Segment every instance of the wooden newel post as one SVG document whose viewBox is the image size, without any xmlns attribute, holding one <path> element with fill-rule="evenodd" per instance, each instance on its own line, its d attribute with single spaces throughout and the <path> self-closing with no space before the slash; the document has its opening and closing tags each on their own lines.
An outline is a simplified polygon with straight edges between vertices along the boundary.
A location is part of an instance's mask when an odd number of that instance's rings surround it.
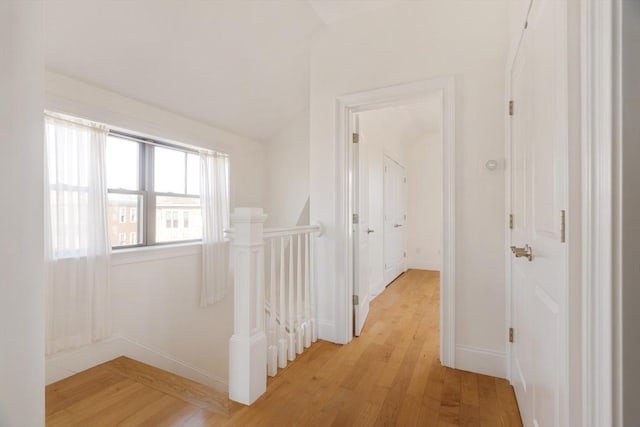
<svg viewBox="0 0 640 427">
<path fill-rule="evenodd" d="M 229 395 L 230 399 L 247 405 L 251 404 L 266 391 L 267 370 L 267 341 L 264 326 L 265 311 L 264 290 L 264 253 L 263 224 L 267 217 L 260 208 L 236 208 L 231 216 L 231 225 L 233 232 L 232 244 L 234 257 L 234 331 L 229 343 Z"/>
</svg>

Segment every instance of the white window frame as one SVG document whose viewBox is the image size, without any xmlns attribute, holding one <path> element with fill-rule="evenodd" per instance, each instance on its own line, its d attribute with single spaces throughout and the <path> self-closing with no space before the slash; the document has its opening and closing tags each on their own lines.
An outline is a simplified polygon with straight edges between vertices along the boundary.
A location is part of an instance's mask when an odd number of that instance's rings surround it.
<svg viewBox="0 0 640 427">
<path fill-rule="evenodd" d="M 167 229 L 175 229 L 180 227 L 180 211 L 171 209 L 165 210 L 163 215 L 157 215 L 156 208 L 156 201 L 157 197 L 185 198 L 190 199 L 195 198 L 200 199 L 200 195 L 188 193 L 188 181 L 187 177 L 188 163 L 188 156 L 185 154 L 185 186 L 184 193 L 167 193 L 154 191 L 154 147 L 158 146 L 167 149 L 171 149 L 189 154 L 199 154 L 196 149 L 144 138 L 133 134 L 111 130 L 109 136 L 117 138 L 130 140 L 140 144 L 138 189 L 134 190 L 108 188 L 108 194 L 124 194 L 137 195 L 142 201 L 141 205 L 136 210 L 136 217 L 138 224 L 138 237 L 135 244 L 111 246 L 113 250 L 164 245 L 179 244 L 202 241 L 199 239 L 185 239 L 160 242 L 156 241 L 156 221 L 166 221 Z"/>
</svg>

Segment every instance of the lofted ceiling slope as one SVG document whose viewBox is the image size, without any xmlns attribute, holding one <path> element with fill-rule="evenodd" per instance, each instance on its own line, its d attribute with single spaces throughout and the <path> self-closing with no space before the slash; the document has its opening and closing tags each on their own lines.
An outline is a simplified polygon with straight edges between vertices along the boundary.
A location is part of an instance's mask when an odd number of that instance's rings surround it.
<svg viewBox="0 0 640 427">
<path fill-rule="evenodd" d="M 295 1 L 89 1 L 62 0 L 45 2 L 46 65 L 50 70 L 82 80 L 147 103 L 257 140 L 265 140 L 299 112 L 308 108 L 309 76 L 309 46 L 311 35 L 324 24 L 307 2 Z"/>
<path fill-rule="evenodd" d="M 366 129 L 361 129 L 365 135 L 369 134 L 378 133 L 388 136 L 404 143 L 413 143 L 420 137 L 426 134 L 436 133 L 441 131 L 442 125 L 442 98 L 440 93 L 434 92 L 433 94 L 420 100 L 397 106 L 377 109 L 360 113 L 362 115 L 366 115 L 368 125 Z"/>
<path fill-rule="evenodd" d="M 312 35 L 327 25 L 390 4 L 397 0 L 270 0 L 266 1 L 244 0 L 187 1 L 167 0 L 47 0 L 45 5 L 46 65 L 49 70 L 78 79 L 138 100 L 256 140 L 266 141 L 309 105 L 309 52 Z"/>
</svg>

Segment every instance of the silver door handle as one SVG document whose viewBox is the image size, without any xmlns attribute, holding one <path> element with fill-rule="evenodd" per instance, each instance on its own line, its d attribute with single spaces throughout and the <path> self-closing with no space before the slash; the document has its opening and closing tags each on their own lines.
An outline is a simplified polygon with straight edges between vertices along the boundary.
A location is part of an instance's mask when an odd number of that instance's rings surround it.
<svg viewBox="0 0 640 427">
<path fill-rule="evenodd" d="M 367 234 L 370 234 L 374 232 L 376 230 L 371 229 L 367 229 Z"/>
<path fill-rule="evenodd" d="M 397 228 L 402 227 L 402 224 L 394 224 L 394 228 Z"/>
<path fill-rule="evenodd" d="M 523 257 L 527 258 L 531 263 L 532 259 L 532 248 L 527 244 L 525 244 L 525 246 L 521 248 L 515 246 L 511 246 L 511 249 L 516 258 Z"/>
</svg>

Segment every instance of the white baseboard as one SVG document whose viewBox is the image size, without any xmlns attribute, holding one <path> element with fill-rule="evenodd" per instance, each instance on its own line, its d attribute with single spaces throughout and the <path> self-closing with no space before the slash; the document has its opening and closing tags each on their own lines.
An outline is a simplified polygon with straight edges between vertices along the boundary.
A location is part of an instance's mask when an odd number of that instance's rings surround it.
<svg viewBox="0 0 640 427">
<path fill-rule="evenodd" d="M 406 266 L 410 269 L 428 270 L 435 271 L 441 271 L 441 262 L 438 260 L 411 259 L 410 259 L 409 259 Z"/>
<path fill-rule="evenodd" d="M 371 287 L 371 292 L 370 297 L 372 301 L 374 299 L 384 291 L 385 287 L 382 279 L 381 279 Z"/>
<path fill-rule="evenodd" d="M 55 382 L 97 365 L 119 357 L 124 356 L 170 372 L 217 389 L 226 391 L 228 387 L 227 380 L 208 373 L 183 361 L 176 359 L 170 355 L 120 336 L 115 336 L 108 339 L 84 347 L 53 355 L 46 359 L 46 385 Z"/>
<path fill-rule="evenodd" d="M 60 352 L 46 358 L 45 363 L 45 381 L 47 385 L 65 378 L 85 370 L 123 355 L 121 351 L 121 338 L 117 337 L 113 337 L 76 349 Z"/>
<path fill-rule="evenodd" d="M 470 346 L 456 345 L 455 367 L 458 369 L 497 377 L 502 378 L 506 378 L 506 353 Z"/>
<path fill-rule="evenodd" d="M 321 320 L 318 320 L 318 338 L 330 342 L 337 343 L 336 336 L 336 326 L 334 322 L 325 321 Z"/>
</svg>

